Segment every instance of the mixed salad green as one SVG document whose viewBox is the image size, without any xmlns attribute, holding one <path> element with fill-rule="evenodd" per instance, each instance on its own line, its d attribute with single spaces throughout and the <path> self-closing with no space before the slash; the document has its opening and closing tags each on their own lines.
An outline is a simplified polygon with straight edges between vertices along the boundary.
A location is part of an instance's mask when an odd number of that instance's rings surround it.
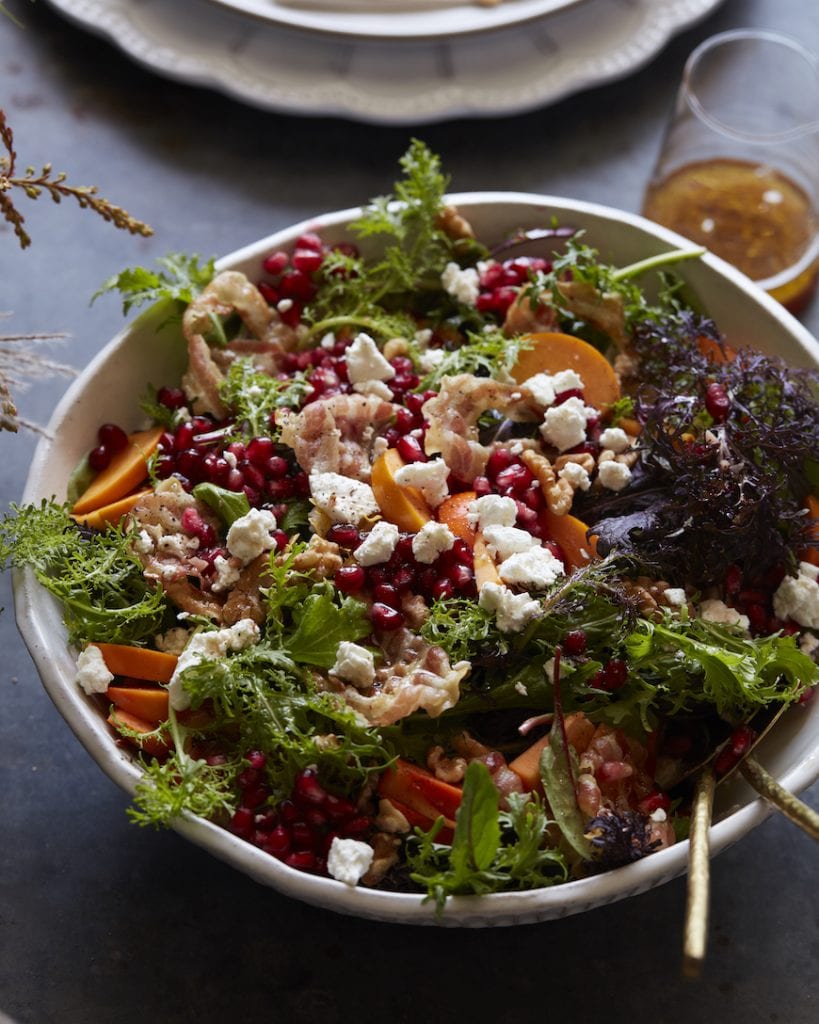
<svg viewBox="0 0 819 1024">
<path fill-rule="evenodd" d="M 153 270 L 126 270 L 103 287 L 121 292 L 125 310 L 164 301 L 168 343 L 187 346 L 188 367 L 182 381 L 151 381 L 141 403 L 149 424 L 135 433 L 103 423 L 64 500 L 13 509 L 0 528 L 2 563 L 27 567 L 62 603 L 69 640 L 79 651 L 77 682 L 107 713 L 113 740 L 132 747 L 144 771 L 130 816 L 139 824 L 164 825 L 186 811 L 209 818 L 292 868 L 358 884 L 425 894 L 443 906 L 448 895 L 539 888 L 627 864 L 686 836 L 690 778 L 708 760 L 726 775 L 780 708 L 808 700 L 818 681 L 817 377 L 727 340 L 671 271 L 688 250 L 625 268 L 611 268 L 571 225 L 529 224 L 507 239 L 477 239 L 464 216 L 448 204 L 439 160 L 413 141 L 394 194 L 371 202 L 350 228 L 363 247 L 310 232 L 264 258 L 255 280 L 176 253 Z"/>
</svg>

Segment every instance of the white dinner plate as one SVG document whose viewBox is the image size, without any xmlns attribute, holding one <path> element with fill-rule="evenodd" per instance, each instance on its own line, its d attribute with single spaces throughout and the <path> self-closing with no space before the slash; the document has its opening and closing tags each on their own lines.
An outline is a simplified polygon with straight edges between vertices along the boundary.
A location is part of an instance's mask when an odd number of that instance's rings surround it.
<svg viewBox="0 0 819 1024">
<path fill-rule="evenodd" d="M 342 116 L 371 123 L 422 124 L 453 118 L 513 114 L 547 105 L 577 91 L 626 76 L 656 56 L 672 35 L 708 15 L 723 0 L 588 0 L 525 23 L 489 31 L 435 40 L 345 38 L 276 25 L 204 0 L 48 0 L 55 7 L 81 25 L 112 40 L 135 60 L 161 75 L 218 90 L 249 104 L 290 114 Z"/>
</svg>

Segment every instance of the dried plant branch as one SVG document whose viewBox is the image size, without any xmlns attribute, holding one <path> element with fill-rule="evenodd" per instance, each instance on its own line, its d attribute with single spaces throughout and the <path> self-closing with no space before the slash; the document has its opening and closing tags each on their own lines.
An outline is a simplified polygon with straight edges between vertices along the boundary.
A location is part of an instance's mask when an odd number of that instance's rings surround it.
<svg viewBox="0 0 819 1024">
<path fill-rule="evenodd" d="M 20 190 L 30 199 L 38 199 L 44 192 L 57 204 L 64 198 L 73 198 L 81 208 L 92 210 L 109 223 L 132 234 L 147 236 L 153 235 L 152 227 L 133 217 L 124 209 L 98 195 L 96 186 L 76 186 L 68 183 L 64 172 L 54 173 L 51 163 L 46 163 L 39 172 L 29 165 L 24 174 L 17 174 L 17 155 L 14 145 L 14 136 L 4 111 L 0 108 L 0 142 L 5 149 L 5 155 L 0 155 L 0 214 L 12 227 L 21 247 L 26 248 L 32 242 L 24 226 L 25 218 L 15 206 L 9 194 L 13 188 Z"/>
<path fill-rule="evenodd" d="M 71 366 L 55 361 L 40 353 L 31 350 L 32 346 L 64 340 L 65 334 L 44 334 L 37 333 L 21 335 L 0 335 L 0 430 L 16 432 L 22 427 L 40 433 L 42 429 L 19 415 L 11 390 L 25 388 L 31 381 L 54 375 L 75 376 L 77 371 Z"/>
</svg>

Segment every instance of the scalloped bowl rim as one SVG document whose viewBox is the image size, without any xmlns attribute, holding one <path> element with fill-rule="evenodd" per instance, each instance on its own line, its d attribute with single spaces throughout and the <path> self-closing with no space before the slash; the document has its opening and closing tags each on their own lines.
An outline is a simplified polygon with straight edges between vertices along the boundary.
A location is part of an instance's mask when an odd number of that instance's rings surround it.
<svg viewBox="0 0 819 1024">
<path fill-rule="evenodd" d="M 477 927 L 531 923 L 575 914 L 649 890 L 685 872 L 689 843 L 682 842 L 631 865 L 592 877 L 540 890 L 451 898 L 440 918 L 422 896 L 355 887 L 295 871 L 218 826 L 187 813 L 172 825 L 178 833 L 261 883 L 300 900 L 341 913 L 395 923 Z M 167 349 L 158 342 L 160 311 L 150 310 L 126 326 L 88 365 L 63 396 L 35 453 L 23 497 L 26 503 L 64 491 L 67 475 L 86 450 L 97 424 L 121 411 L 123 376 L 133 381 L 133 375 L 115 373 L 117 361 L 129 358 L 148 377 L 149 358 L 168 361 Z M 141 775 L 134 761 L 114 741 L 99 709 L 74 682 L 74 654 L 67 644 L 56 601 L 36 583 L 29 569 L 12 575 L 17 624 L 50 698 L 87 751 L 115 783 L 132 795 Z M 478 236 L 491 242 L 519 227 L 549 222 L 546 216 L 586 229 L 588 240 L 607 258 L 610 244 L 622 265 L 655 253 L 691 245 L 687 240 L 634 214 L 593 203 L 545 195 L 513 192 L 456 193 L 448 197 L 479 227 Z M 784 347 L 789 362 L 819 367 L 819 344 L 797 320 L 740 273 L 709 252 L 700 259 L 677 264 L 676 270 L 699 292 L 710 292 L 706 304 L 719 326 L 730 328 L 732 317 L 749 343 L 764 347 L 765 340 Z M 797 793 L 819 779 L 819 700 L 790 710 L 760 748 L 760 755 L 785 788 Z M 717 816 L 711 830 L 712 854 L 724 850 L 768 817 L 772 809 L 741 780 L 732 780 L 718 790 Z M 356 208 L 314 217 L 244 247 L 218 261 L 217 268 L 256 269 L 264 252 L 286 247 L 305 230 L 336 231 L 332 238 L 342 238 L 344 226 L 361 211 Z M 86 392 L 104 379 L 108 387 L 89 404 Z M 168 364 L 181 373 L 182 362 L 179 356 Z"/>
</svg>

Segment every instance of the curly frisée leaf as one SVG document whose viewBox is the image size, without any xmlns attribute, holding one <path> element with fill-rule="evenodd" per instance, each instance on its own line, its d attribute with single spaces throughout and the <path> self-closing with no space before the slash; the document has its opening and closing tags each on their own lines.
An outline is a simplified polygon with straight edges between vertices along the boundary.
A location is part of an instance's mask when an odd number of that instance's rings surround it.
<svg viewBox="0 0 819 1024">
<path fill-rule="evenodd" d="M 123 299 L 123 312 L 126 316 L 133 307 L 156 303 L 162 300 L 168 300 L 189 304 L 213 278 L 215 271 L 214 257 L 201 264 L 199 255 L 190 256 L 180 253 L 170 253 L 155 260 L 162 269 L 155 271 L 140 267 L 126 269 L 108 279 L 94 295 L 92 301 L 109 291 L 118 291 Z"/>
</svg>

